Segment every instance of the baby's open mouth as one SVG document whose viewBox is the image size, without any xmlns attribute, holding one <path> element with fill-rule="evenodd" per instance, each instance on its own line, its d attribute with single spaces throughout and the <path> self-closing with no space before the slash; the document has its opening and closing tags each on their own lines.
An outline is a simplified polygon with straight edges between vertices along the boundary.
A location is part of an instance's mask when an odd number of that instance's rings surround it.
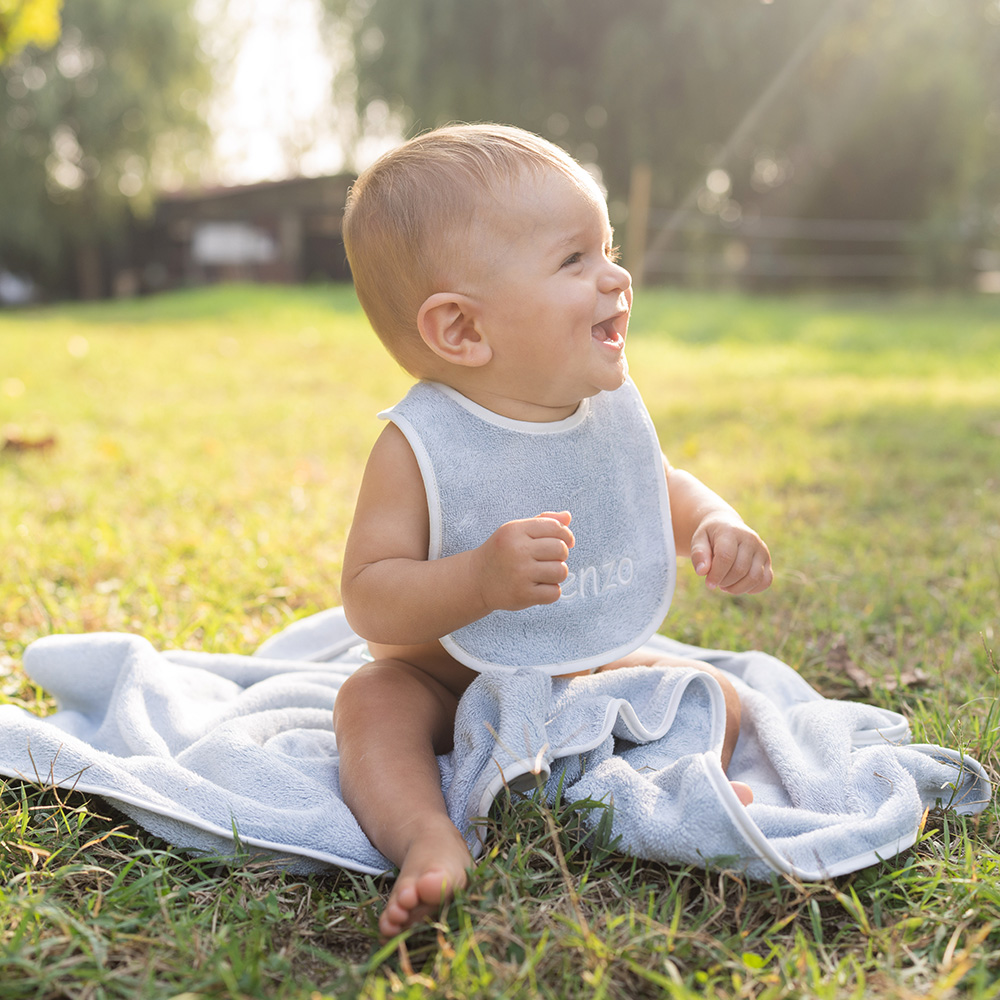
<svg viewBox="0 0 1000 1000">
<path fill-rule="evenodd" d="M 609 345 L 620 346 L 624 344 L 624 338 L 618 330 L 616 326 L 616 317 L 613 317 L 593 327 L 592 328 L 592 336 L 596 339 Z"/>
</svg>

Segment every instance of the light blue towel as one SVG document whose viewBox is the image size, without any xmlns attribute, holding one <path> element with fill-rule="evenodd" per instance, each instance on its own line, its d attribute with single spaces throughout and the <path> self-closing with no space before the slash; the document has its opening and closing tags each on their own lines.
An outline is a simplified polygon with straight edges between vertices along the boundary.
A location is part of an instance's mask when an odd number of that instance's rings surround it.
<svg viewBox="0 0 1000 1000">
<path fill-rule="evenodd" d="M 454 751 L 438 759 L 449 812 L 479 854 L 482 818 L 505 784 L 524 789 L 541 785 L 550 799 L 561 782 L 563 798 L 613 801 L 613 830 L 623 851 L 656 860 L 737 868 L 758 879 L 777 871 L 808 880 L 847 873 L 894 854 L 915 842 L 925 808 L 940 804 L 966 814 L 985 809 L 992 791 L 981 766 L 961 753 L 937 747 L 906 745 L 909 731 L 902 715 L 864 705 L 823 699 L 788 666 L 764 654 L 700 650 L 657 637 L 649 644 L 668 654 L 694 657 L 730 671 L 744 703 L 744 724 L 729 775 L 750 783 L 756 799 L 748 809 L 739 805 L 718 762 L 724 722 L 721 689 L 701 670 L 637 668 L 563 681 L 529 670 L 483 673 L 459 704 Z M 374 874 L 392 866 L 369 842 L 340 797 L 331 711 L 340 684 L 365 658 L 365 646 L 348 629 L 339 608 L 293 624 L 263 645 L 256 657 L 156 650 L 142 637 L 114 633 L 47 637 L 28 647 L 24 669 L 56 697 L 60 710 L 43 720 L 15 706 L 0 706 L 0 773 L 103 796 L 142 826 L 183 849 L 233 856 L 235 831 L 244 849 L 274 857 L 300 873 L 335 865 Z"/>
</svg>

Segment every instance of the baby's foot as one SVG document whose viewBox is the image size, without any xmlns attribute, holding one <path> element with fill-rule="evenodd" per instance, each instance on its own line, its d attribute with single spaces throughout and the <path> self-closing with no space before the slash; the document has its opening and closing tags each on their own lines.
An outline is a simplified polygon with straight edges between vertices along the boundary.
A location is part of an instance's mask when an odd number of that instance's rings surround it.
<svg viewBox="0 0 1000 1000">
<path fill-rule="evenodd" d="M 746 807 L 753 802 L 754 797 L 752 789 L 746 783 L 738 781 L 731 781 L 730 784 L 742 804 Z"/>
<path fill-rule="evenodd" d="M 439 913 L 442 907 L 453 898 L 456 890 L 467 885 L 467 869 L 472 859 L 465 841 L 451 823 L 447 821 L 447 829 L 441 828 L 428 829 L 412 842 L 402 863 L 399 875 L 379 920 L 379 929 L 384 938 L 392 937 L 416 923 Z"/>
</svg>

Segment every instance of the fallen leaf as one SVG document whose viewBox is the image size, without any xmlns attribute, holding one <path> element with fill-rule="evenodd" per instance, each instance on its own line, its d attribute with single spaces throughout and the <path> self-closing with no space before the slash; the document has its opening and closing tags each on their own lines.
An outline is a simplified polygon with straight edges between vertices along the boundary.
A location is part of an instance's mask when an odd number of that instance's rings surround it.
<svg viewBox="0 0 1000 1000">
<path fill-rule="evenodd" d="M 929 683 L 930 679 L 928 675 L 922 670 L 917 668 L 901 671 L 898 678 L 886 678 L 882 683 L 886 690 L 891 691 L 901 688 L 908 688 L 925 686 Z"/>
<path fill-rule="evenodd" d="M 877 684 L 887 691 L 924 686 L 929 682 L 929 676 L 918 667 L 901 671 L 898 677 L 887 677 L 877 680 L 851 658 L 844 640 L 838 640 L 827 653 L 826 666 L 831 673 L 844 675 L 863 693 L 870 693 Z"/>
<path fill-rule="evenodd" d="M 867 693 L 871 691 L 875 682 L 873 677 L 852 659 L 843 640 L 839 640 L 832 646 L 827 655 L 826 666 L 832 673 L 845 675 L 860 691 Z"/>
<path fill-rule="evenodd" d="M 33 439 L 21 436 L 9 436 L 5 437 L 2 451 L 21 452 L 36 450 L 46 450 L 52 448 L 57 443 L 54 435 Z"/>
</svg>

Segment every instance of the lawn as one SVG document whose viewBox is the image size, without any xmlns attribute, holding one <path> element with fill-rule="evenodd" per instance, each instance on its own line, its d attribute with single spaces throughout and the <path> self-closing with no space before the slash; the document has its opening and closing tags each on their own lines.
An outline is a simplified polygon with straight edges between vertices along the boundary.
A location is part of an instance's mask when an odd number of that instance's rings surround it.
<svg viewBox="0 0 1000 1000">
<path fill-rule="evenodd" d="M 932 812 L 917 847 L 874 868 L 823 884 L 747 883 L 737 875 L 667 867 L 620 856 L 609 845 L 582 846 L 573 811 L 524 800 L 493 810 L 490 845 L 468 890 L 434 927 L 411 933 L 403 945 L 380 947 L 373 921 L 389 883 L 340 871 L 309 878 L 183 856 L 94 799 L 0 779 L 0 997 L 515 997 L 1000 997 L 1000 860 L 996 808 L 971 821 Z M 1000 309 L 993 298 L 760 298 L 647 291 L 636 299 L 629 362 L 671 458 L 731 499 L 771 545 L 777 576 L 771 591 L 751 599 L 712 594 L 684 571 L 665 632 L 697 645 L 772 651 L 828 696 L 865 700 L 907 713 L 917 741 L 960 747 L 996 771 L 1000 642 Z M 0 434 L 16 442 L 51 444 L 0 451 L 0 699 L 44 714 L 55 707 L 19 670 L 23 649 L 49 633 L 106 630 L 138 632 L 158 646 L 247 653 L 289 621 L 339 602 L 340 561 L 360 473 L 380 424 L 373 416 L 409 385 L 368 329 L 348 287 L 277 289 L 231 286 L 127 302 L 0 313 Z"/>
</svg>

